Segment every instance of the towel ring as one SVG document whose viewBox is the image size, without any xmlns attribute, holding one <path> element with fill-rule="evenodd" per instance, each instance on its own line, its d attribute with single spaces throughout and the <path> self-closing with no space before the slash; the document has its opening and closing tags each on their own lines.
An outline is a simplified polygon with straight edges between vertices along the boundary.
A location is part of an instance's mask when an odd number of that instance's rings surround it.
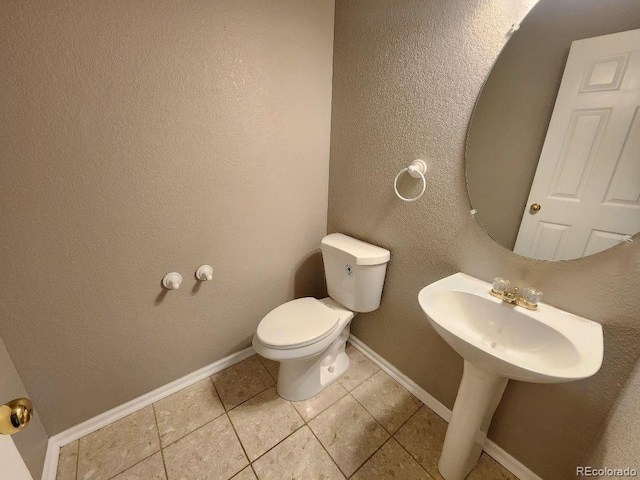
<svg viewBox="0 0 640 480">
<path fill-rule="evenodd" d="M 394 190 L 397 196 L 402 200 L 406 202 L 413 202 L 419 199 L 425 193 L 426 187 L 426 181 L 425 174 L 427 170 L 427 165 L 423 160 L 417 159 L 412 162 L 410 166 L 401 170 L 396 176 L 394 182 Z M 413 178 L 420 178 L 422 181 L 422 190 L 416 197 L 412 198 L 406 198 L 400 194 L 397 188 L 397 182 L 401 175 L 407 171 Z"/>
</svg>

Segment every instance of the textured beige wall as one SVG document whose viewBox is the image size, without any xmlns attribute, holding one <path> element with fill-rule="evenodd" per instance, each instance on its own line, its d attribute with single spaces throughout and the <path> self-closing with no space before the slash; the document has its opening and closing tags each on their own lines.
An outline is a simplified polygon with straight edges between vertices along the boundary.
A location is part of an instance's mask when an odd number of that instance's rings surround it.
<svg viewBox="0 0 640 480">
<path fill-rule="evenodd" d="M 507 276 L 517 285 L 534 285 L 544 290 L 546 302 L 604 324 L 605 358 L 601 371 L 591 379 L 558 385 L 539 385 L 510 381 L 488 436 L 546 480 L 575 478 L 574 466 L 582 460 L 594 438 L 600 434 L 607 415 L 640 354 L 640 241 L 578 260 L 547 262 L 524 259 L 495 244 L 468 212 L 470 208 L 464 178 L 464 147 L 467 124 L 480 88 L 505 41 L 511 23 L 520 21 L 531 2 L 444 0 L 426 2 L 407 0 L 341 0 L 336 3 L 336 16 L 328 230 L 343 232 L 390 249 L 392 253 L 380 310 L 355 318 L 352 332 L 447 406 L 452 408 L 461 375 L 462 361 L 428 324 L 417 302 L 419 289 L 458 270 L 488 281 L 497 274 Z M 393 177 L 414 158 L 428 159 L 427 191 L 420 201 L 407 205 L 395 197 L 392 187 Z M 413 186 L 403 185 L 409 194 Z"/>
<path fill-rule="evenodd" d="M 603 467 L 603 466 L 624 468 L 628 467 L 640 472 L 640 363 L 638 363 L 629 381 L 611 414 L 606 430 L 596 445 L 593 453 L 586 464 L 593 467 Z"/>
<path fill-rule="evenodd" d="M 609 2 L 599 0 L 542 0 L 534 7 L 511 40 L 506 45 L 487 80 L 475 110 L 467 146 L 467 165 L 466 172 L 471 202 L 478 211 L 478 219 L 490 235 L 503 246 L 513 249 L 537 166 L 571 44 L 575 40 L 640 28 L 640 7 L 637 0 L 616 0 L 614 9 Z"/>
<path fill-rule="evenodd" d="M 317 249 L 326 229 L 334 6 L 332 1 L 261 0 L 113 1 L 55 1 L 4 2 L 0 25 L 0 206 L 0 263 L 4 284 L 0 292 L 0 332 L 26 386 L 40 408 L 41 419 L 50 436 L 249 345 L 258 321 L 273 307 L 323 284 L 318 262 L 305 260 Z M 185 281 L 179 291 L 162 293 L 160 278 L 172 269 L 182 273 Z M 197 287 L 194 269 L 204 262 L 214 266 L 214 280 Z"/>
<path fill-rule="evenodd" d="M 39 417 L 39 403 L 34 403 L 34 415 L 25 429 L 14 434 L 12 438 L 30 472 L 34 479 L 40 479 L 43 468 L 48 441 L 48 437 Z M 30 398 L 5 347 L 0 338 L 0 405 L 13 399 L 23 397 Z"/>
</svg>

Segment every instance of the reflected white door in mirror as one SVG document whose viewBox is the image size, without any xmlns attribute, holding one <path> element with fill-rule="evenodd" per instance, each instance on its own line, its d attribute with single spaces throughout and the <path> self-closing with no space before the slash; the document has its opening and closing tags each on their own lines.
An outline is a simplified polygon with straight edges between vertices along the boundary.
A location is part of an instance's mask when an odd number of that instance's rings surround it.
<svg viewBox="0 0 640 480">
<path fill-rule="evenodd" d="M 626 237 L 640 231 L 640 29 L 574 41 L 571 47 L 546 137 L 514 248 L 515 253 L 537 259 L 552 260 L 578 258 L 600 252 L 618 244 Z"/>
<path fill-rule="evenodd" d="M 13 441 L 9 435 L 0 435 L 0 471 L 2 471 L 2 478 L 5 478 L 15 480 L 33 480 L 33 479 Z"/>
</svg>

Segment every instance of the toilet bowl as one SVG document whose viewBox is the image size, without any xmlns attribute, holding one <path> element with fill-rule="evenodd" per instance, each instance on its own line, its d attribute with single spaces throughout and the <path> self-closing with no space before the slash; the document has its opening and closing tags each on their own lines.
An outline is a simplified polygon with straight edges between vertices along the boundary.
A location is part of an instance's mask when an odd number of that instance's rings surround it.
<svg viewBox="0 0 640 480">
<path fill-rule="evenodd" d="M 305 400 L 315 395 L 342 376 L 349 368 L 349 356 L 344 352 L 350 329 L 350 323 L 356 312 L 371 312 L 379 307 L 386 269 L 390 256 L 389 251 L 342 234 L 332 234 L 324 237 L 321 244 L 329 297 L 321 299 L 310 297 L 296 299 L 279 306 L 270 312 L 260 321 L 252 342 L 254 348 L 260 355 L 280 363 L 277 390 L 281 397 L 291 401 Z"/>
<path fill-rule="evenodd" d="M 267 358 L 280 362 L 277 390 L 280 396 L 291 401 L 298 401 L 312 397 L 341 376 L 348 369 L 349 359 L 344 349 L 349 335 L 349 325 L 355 314 L 329 298 L 319 299 L 306 297 L 283 304 L 272 311 L 260 322 L 253 340 L 253 346 L 257 353 Z"/>
</svg>

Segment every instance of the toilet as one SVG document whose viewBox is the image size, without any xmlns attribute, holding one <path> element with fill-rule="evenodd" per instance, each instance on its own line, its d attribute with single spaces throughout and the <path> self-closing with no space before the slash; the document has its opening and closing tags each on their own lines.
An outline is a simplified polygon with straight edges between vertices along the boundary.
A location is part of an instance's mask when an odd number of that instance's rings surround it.
<svg viewBox="0 0 640 480">
<path fill-rule="evenodd" d="M 278 394 L 286 400 L 297 401 L 308 399 L 323 390 L 343 375 L 349 367 L 349 358 L 344 350 L 350 333 L 350 323 L 357 312 L 365 313 L 375 311 L 379 307 L 390 251 L 340 233 L 335 233 L 323 237 L 321 247 L 329 297 L 321 299 L 310 297 L 296 299 L 279 306 L 270 312 L 260 321 L 252 343 L 256 352 L 262 356 L 280 363 L 277 388 Z"/>
</svg>

